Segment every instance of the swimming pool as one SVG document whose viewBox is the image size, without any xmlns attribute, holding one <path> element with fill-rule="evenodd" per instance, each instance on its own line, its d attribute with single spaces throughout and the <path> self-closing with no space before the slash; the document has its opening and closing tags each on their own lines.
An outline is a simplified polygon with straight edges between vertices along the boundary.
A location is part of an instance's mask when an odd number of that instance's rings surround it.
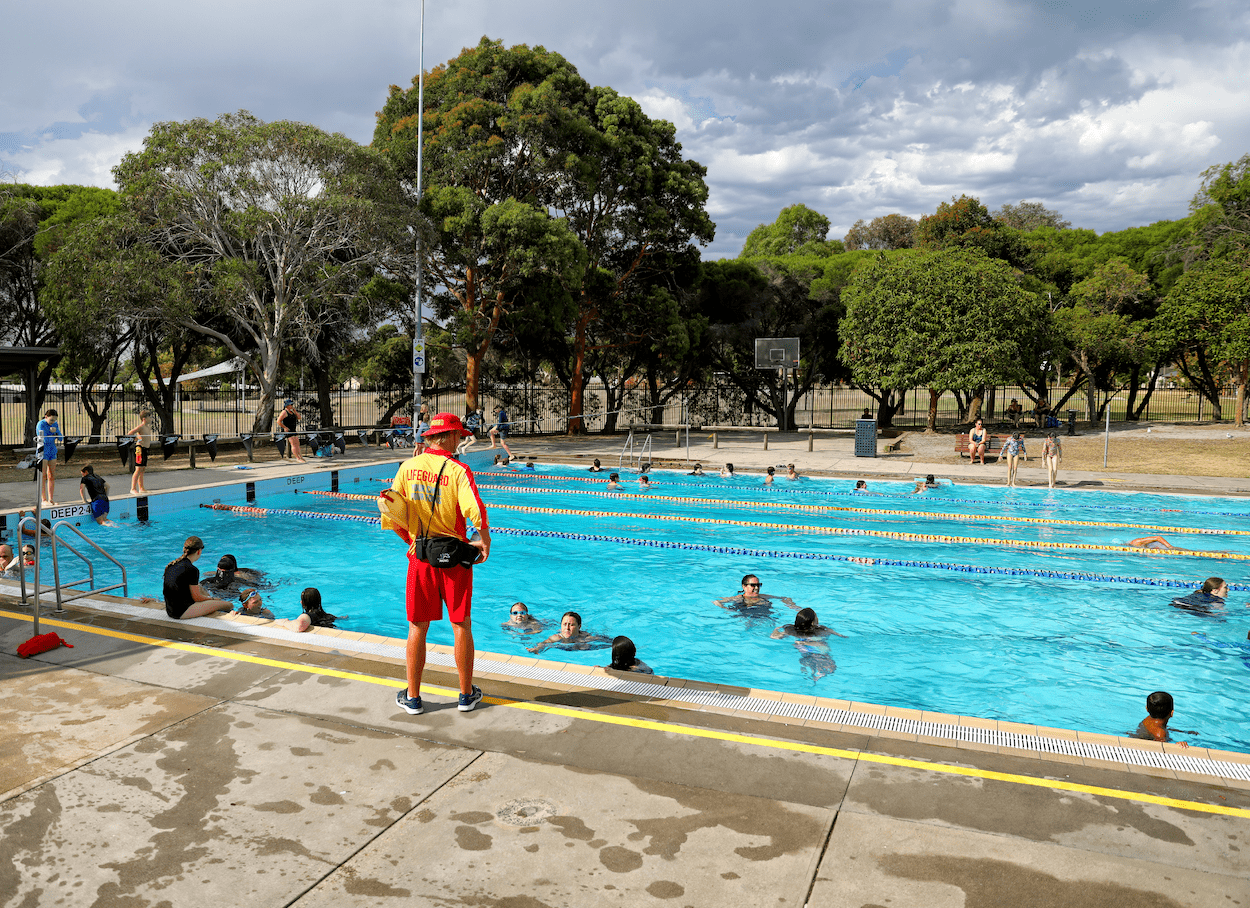
<svg viewBox="0 0 1250 908">
<path fill-rule="evenodd" d="M 496 531 L 491 561 L 477 570 L 474 609 L 477 648 L 519 655 L 539 637 L 517 637 L 501 626 L 513 601 L 521 600 L 554 631 L 562 611 L 578 610 L 588 631 L 634 638 L 641 657 L 659 673 L 714 682 L 1113 734 L 1127 733 L 1143 717 L 1145 694 L 1163 688 L 1177 698 L 1176 728 L 1199 730 L 1198 743 L 1250 752 L 1239 700 L 1250 669 L 1244 583 L 1250 535 L 1182 535 L 1181 529 L 1250 532 L 1250 505 L 1244 500 L 1137 494 L 950 486 L 912 497 L 910 483 L 872 483 L 885 495 L 852 495 L 848 481 L 810 480 L 766 490 L 756 482 L 656 473 L 652 493 L 604 494 L 602 477 L 562 469 L 494 476 L 483 465 L 478 479 Z M 342 627 L 404 637 L 404 546 L 393 534 L 347 516 L 375 517 L 372 503 L 311 493 L 310 482 L 266 486 L 256 494 L 255 507 L 344 517 L 333 520 L 290 514 L 256 517 L 186 506 L 148 521 L 123 520 L 118 530 L 100 529 L 134 567 L 131 593 L 159 595 L 161 571 L 191 532 L 205 538 L 204 574 L 229 550 L 242 565 L 265 569 L 278 587 L 267 601 L 280 618 L 293 615 L 303 586 L 320 586 L 329 611 L 350 616 Z M 791 642 L 768 637 L 794 613 L 778 606 L 772 620 L 748 620 L 713 605 L 713 599 L 734 594 L 747 571 L 761 576 L 765 593 L 790 597 L 844 637 L 829 640 L 837 671 L 814 681 Z M 1235 583 L 1225 616 L 1202 616 L 1167 605 L 1212 574 Z M 1225 552 L 1234 557 L 1150 556 L 1119 550 L 1129 538 L 1158 533 L 1187 548 Z M 342 494 L 374 494 L 394 470 L 374 466 L 343 474 L 336 485 Z M 552 651 L 543 658 L 605 665 L 607 651 Z M 446 622 L 431 627 L 433 642 L 452 642 Z M 207 493 L 228 503 L 244 503 L 234 490 Z"/>
</svg>

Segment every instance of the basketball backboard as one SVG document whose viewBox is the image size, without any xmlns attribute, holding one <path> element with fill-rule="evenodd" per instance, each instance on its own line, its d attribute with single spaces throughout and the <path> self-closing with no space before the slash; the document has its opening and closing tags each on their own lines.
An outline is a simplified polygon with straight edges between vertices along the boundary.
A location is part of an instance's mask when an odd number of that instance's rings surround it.
<svg viewBox="0 0 1250 908">
<path fill-rule="evenodd" d="M 779 368 L 794 369 L 799 368 L 800 350 L 800 339 L 796 337 L 787 338 L 757 338 L 755 342 L 755 368 L 760 369 L 775 369 Z"/>
</svg>

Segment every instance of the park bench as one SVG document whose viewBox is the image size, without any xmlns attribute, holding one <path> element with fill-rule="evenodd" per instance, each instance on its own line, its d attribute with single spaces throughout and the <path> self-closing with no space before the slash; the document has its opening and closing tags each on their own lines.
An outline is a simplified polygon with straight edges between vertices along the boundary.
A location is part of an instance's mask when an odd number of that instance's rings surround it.
<svg viewBox="0 0 1250 908">
<path fill-rule="evenodd" d="M 1001 453 L 1004 442 L 1009 439 L 1011 435 L 987 435 L 986 457 L 1001 458 Z M 969 457 L 970 433 L 962 433 L 957 436 L 955 450 L 963 457 Z"/>
</svg>

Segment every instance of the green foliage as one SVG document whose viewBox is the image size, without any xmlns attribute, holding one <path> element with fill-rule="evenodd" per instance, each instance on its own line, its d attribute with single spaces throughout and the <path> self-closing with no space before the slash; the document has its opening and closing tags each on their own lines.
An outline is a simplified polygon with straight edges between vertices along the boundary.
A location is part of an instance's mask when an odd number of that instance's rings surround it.
<svg viewBox="0 0 1250 908">
<path fill-rule="evenodd" d="M 847 313 L 839 329 L 843 338 L 840 354 L 858 385 L 890 391 L 922 386 L 940 390 L 964 390 L 1025 380 L 1031 372 L 1031 338 L 1046 321 L 1046 308 L 1034 295 L 1022 290 L 1011 268 L 973 248 L 922 252 L 878 253 L 854 272 L 843 295 Z"/>
<path fill-rule="evenodd" d="M 1237 161 L 1210 168 L 1203 173 L 1203 183 L 1190 205 L 1197 240 L 1205 247 L 1205 255 L 1232 255 L 1238 258 L 1238 253 L 1250 247 L 1250 153 Z"/>
<path fill-rule="evenodd" d="M 839 242 L 826 240 L 830 224 L 828 218 L 802 204 L 785 207 L 772 224 L 760 225 L 752 231 L 745 242 L 740 259 L 789 255 L 803 255 L 826 256 L 842 252 L 844 248 Z"/>
<path fill-rule="evenodd" d="M 1022 200 L 1016 205 L 1006 203 L 992 215 L 993 219 L 1013 229 L 1026 232 L 1045 227 L 1061 230 L 1072 227 L 1070 222 L 1062 218 L 1058 211 L 1047 209 L 1040 203 Z"/>
<path fill-rule="evenodd" d="M 1161 305 L 1157 319 L 1158 329 L 1168 335 L 1180 348 L 1205 348 L 1213 362 L 1225 362 L 1239 366 L 1250 358 L 1250 258 L 1235 259 L 1230 257 L 1214 261 L 1181 277 Z"/>
<path fill-rule="evenodd" d="M 893 213 L 875 218 L 867 224 L 861 219 L 856 221 L 843 240 L 846 250 L 888 250 L 912 248 L 918 244 L 919 224 L 914 219 L 898 213 Z"/>
</svg>

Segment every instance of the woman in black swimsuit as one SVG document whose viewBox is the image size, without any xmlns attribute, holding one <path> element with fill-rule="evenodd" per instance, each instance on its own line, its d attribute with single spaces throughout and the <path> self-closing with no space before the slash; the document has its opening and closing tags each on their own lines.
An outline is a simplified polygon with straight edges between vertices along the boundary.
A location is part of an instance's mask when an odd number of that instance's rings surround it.
<svg viewBox="0 0 1250 908">
<path fill-rule="evenodd" d="M 296 427 L 300 418 L 292 399 L 287 399 L 284 403 L 284 408 L 279 415 L 279 422 L 285 432 L 289 433 L 288 441 L 291 457 L 301 463 L 307 463 L 301 454 L 299 438 L 296 432 Z"/>
</svg>

